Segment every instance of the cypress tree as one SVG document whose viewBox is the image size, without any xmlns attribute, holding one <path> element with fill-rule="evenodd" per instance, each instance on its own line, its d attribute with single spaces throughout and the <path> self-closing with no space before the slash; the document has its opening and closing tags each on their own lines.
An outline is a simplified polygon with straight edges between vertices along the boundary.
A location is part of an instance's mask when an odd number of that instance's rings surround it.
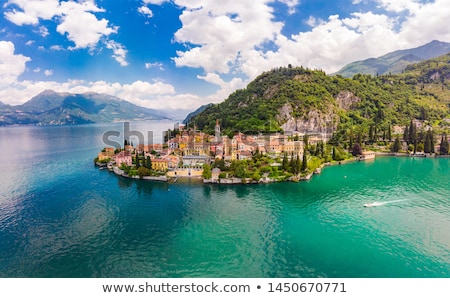
<svg viewBox="0 0 450 298">
<path fill-rule="evenodd" d="M 430 134 L 431 148 L 431 153 L 435 153 L 435 147 L 434 134 L 432 130 L 430 130 Z"/>
<path fill-rule="evenodd" d="M 394 142 L 393 147 L 392 146 L 391 151 L 396 153 L 399 152 L 399 151 L 401 147 L 400 140 L 398 136 L 397 137 Z"/>
<path fill-rule="evenodd" d="M 301 166 L 301 170 L 302 172 L 306 171 L 307 167 L 307 156 L 306 151 L 304 151 L 303 156 L 302 164 Z"/>
<path fill-rule="evenodd" d="M 404 132 L 403 137 L 404 142 L 409 142 L 409 132 L 408 125 L 406 125 L 405 128 Z"/>
<path fill-rule="evenodd" d="M 427 153 L 431 153 L 431 140 L 430 131 L 427 131 L 425 139 L 424 148 L 424 152 Z"/>
<path fill-rule="evenodd" d="M 448 155 L 449 151 L 449 144 L 446 133 L 444 133 L 441 138 L 440 151 L 440 155 Z"/>
<path fill-rule="evenodd" d="M 139 155 L 136 155 L 136 168 L 138 169 L 140 166 L 140 159 Z"/>
<path fill-rule="evenodd" d="M 302 161 L 301 161 L 299 156 L 297 153 L 296 162 L 296 174 L 299 174 L 301 172 L 302 168 Z"/>
<path fill-rule="evenodd" d="M 151 170 L 152 169 L 152 165 L 150 156 L 147 156 L 146 161 L 146 167 Z"/>
<path fill-rule="evenodd" d="M 288 164 L 287 153 L 284 153 L 282 164 L 282 167 L 284 171 L 287 171 L 288 169 Z"/>
<path fill-rule="evenodd" d="M 290 162 L 290 168 L 291 172 L 295 174 L 296 166 L 296 162 L 294 158 L 294 154 L 292 152 Z"/>
</svg>

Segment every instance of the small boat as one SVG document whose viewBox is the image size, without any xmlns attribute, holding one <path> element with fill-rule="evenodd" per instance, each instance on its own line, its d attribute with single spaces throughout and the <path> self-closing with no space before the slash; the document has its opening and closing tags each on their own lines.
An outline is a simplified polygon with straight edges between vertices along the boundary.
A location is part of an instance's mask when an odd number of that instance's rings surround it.
<svg viewBox="0 0 450 298">
<path fill-rule="evenodd" d="M 385 203 L 379 202 L 371 202 L 373 203 L 368 203 L 364 204 L 364 207 L 372 207 L 381 206 Z"/>
</svg>

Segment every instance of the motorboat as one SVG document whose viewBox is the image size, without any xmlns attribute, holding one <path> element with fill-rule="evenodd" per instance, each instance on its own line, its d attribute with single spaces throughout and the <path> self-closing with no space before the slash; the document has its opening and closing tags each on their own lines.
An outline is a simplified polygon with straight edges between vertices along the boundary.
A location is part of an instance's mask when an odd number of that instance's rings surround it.
<svg viewBox="0 0 450 298">
<path fill-rule="evenodd" d="M 368 203 L 364 204 L 364 207 L 374 207 L 383 205 L 385 203 L 379 202 L 371 202 L 373 203 Z"/>
</svg>

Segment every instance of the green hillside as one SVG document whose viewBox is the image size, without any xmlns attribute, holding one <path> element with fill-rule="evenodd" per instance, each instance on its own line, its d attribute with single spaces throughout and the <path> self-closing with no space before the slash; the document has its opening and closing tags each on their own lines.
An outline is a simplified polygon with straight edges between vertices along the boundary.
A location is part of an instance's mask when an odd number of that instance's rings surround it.
<svg viewBox="0 0 450 298">
<path fill-rule="evenodd" d="M 212 133 L 217 119 L 219 120 L 224 132 L 230 135 L 237 131 L 249 133 L 295 130 L 302 132 L 313 133 L 334 130 L 336 142 L 343 142 L 357 135 L 367 138 L 377 138 L 387 134 L 393 125 L 407 125 L 413 119 L 420 119 L 436 125 L 450 114 L 450 54 L 409 66 L 402 74 L 375 76 L 358 74 L 351 78 L 345 78 L 341 76 L 327 76 L 323 71 L 315 71 L 303 68 L 281 67 L 261 74 L 244 89 L 236 91 L 223 102 L 209 107 L 191 119 L 190 126 L 194 125 L 207 132 Z"/>
</svg>

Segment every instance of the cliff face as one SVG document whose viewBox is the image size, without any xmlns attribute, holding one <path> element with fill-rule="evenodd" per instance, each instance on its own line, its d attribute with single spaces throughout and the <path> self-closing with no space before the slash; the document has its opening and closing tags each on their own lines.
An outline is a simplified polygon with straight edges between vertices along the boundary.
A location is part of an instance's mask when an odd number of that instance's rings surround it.
<svg viewBox="0 0 450 298">
<path fill-rule="evenodd" d="M 288 132 L 290 131 L 295 132 L 299 132 L 311 134 L 312 133 L 323 133 L 327 132 L 334 131 L 339 121 L 339 118 L 331 105 L 327 112 L 320 111 L 315 109 L 311 110 L 303 117 L 298 118 L 293 116 L 294 112 L 291 104 L 286 104 L 280 108 L 277 118 L 283 131 Z"/>
</svg>

